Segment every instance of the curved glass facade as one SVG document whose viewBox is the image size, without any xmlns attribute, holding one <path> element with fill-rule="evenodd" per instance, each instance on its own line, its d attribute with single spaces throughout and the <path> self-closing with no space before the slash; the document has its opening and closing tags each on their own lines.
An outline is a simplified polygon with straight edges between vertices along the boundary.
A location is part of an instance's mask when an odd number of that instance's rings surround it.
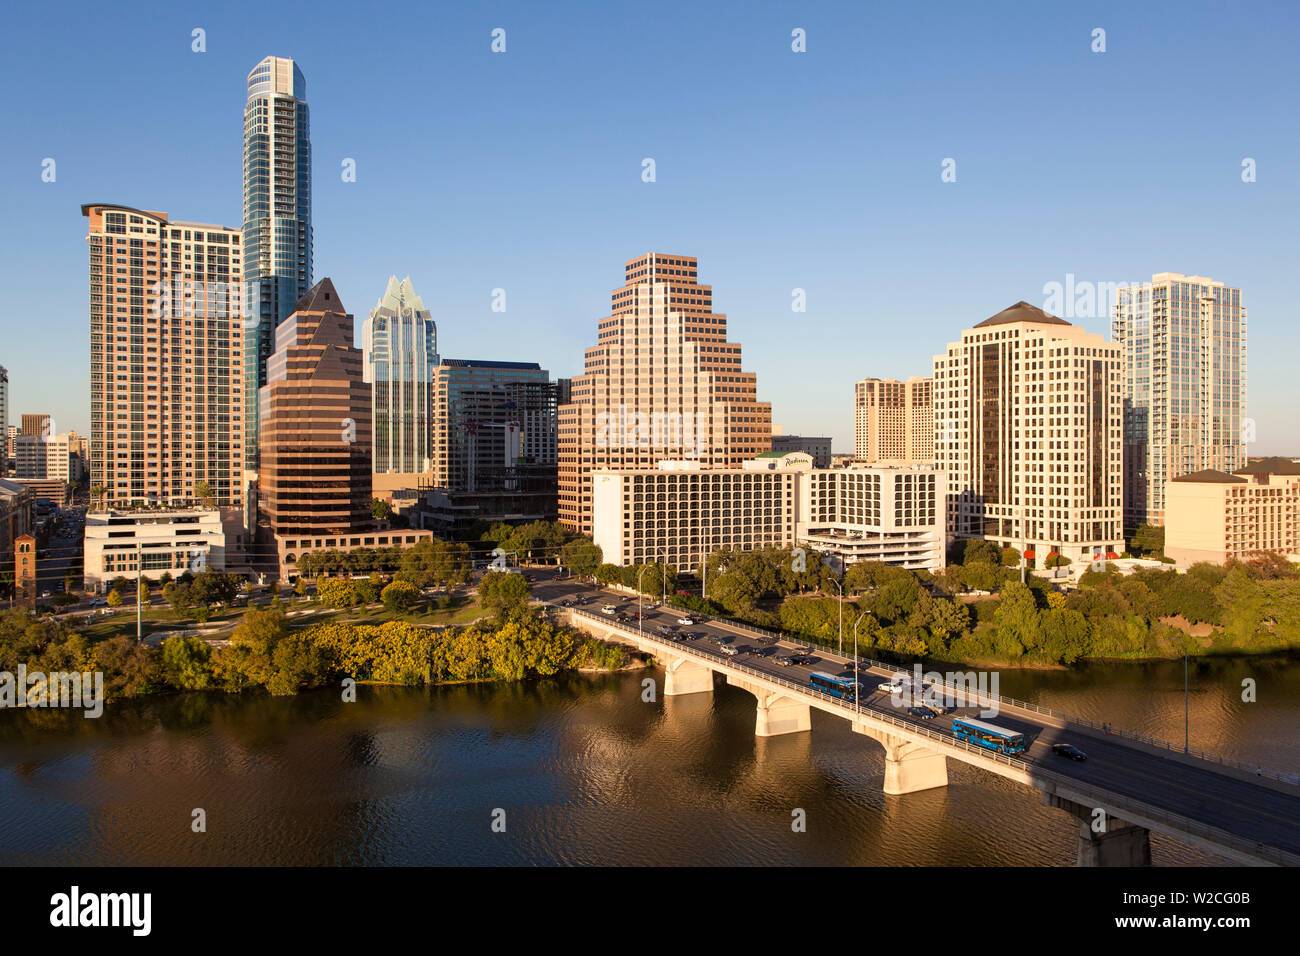
<svg viewBox="0 0 1300 956">
<path fill-rule="evenodd" d="M 305 97 L 305 77 L 292 59 L 267 57 L 250 72 L 244 119 L 244 208 L 243 249 L 246 319 L 244 335 L 246 466 L 256 470 L 258 458 L 258 390 L 266 381 L 265 364 L 273 346 L 274 331 L 312 284 L 311 170 L 309 112 Z"/>
</svg>

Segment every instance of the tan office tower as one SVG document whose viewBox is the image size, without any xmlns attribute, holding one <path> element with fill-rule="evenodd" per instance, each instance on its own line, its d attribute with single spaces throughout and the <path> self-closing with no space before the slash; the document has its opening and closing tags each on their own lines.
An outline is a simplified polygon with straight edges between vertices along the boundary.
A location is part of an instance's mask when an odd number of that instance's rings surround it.
<svg viewBox="0 0 1300 956">
<path fill-rule="evenodd" d="M 935 454 L 947 474 L 949 534 L 956 537 L 983 537 L 1024 551 L 1039 568 L 1056 552 L 1075 564 L 1122 553 L 1122 369 L 1119 346 L 1022 301 L 968 330 L 934 361 Z"/>
<path fill-rule="evenodd" d="M 1113 339 L 1121 345 L 1125 366 L 1125 521 L 1130 530 L 1143 523 L 1164 525 L 1168 481 L 1204 469 L 1232 473 L 1245 463 L 1246 443 L 1254 440 L 1253 427 L 1246 417 L 1247 371 L 1247 312 L 1239 289 L 1205 277 L 1160 272 L 1149 282 L 1118 289 L 1113 321 Z"/>
<path fill-rule="evenodd" d="M 370 505 L 372 449 L 370 387 L 363 380 L 363 352 L 353 346 L 353 315 L 347 314 L 329 278 L 321 280 L 299 300 L 293 313 L 276 328 L 273 350 L 267 361 L 267 382 L 259 391 L 259 439 L 260 459 L 258 499 L 260 515 L 274 535 L 329 535 L 373 528 Z"/>
<path fill-rule="evenodd" d="M 855 458 L 861 461 L 896 461 L 914 463 L 929 463 L 934 461 L 932 398 L 932 382 L 930 378 L 915 376 L 905 382 L 872 378 L 861 380 L 855 384 Z"/>
<path fill-rule="evenodd" d="M 585 351 L 585 374 L 572 380 L 571 403 L 561 406 L 559 413 L 559 515 L 564 524 L 589 535 L 592 530 L 591 472 L 597 468 L 652 469 L 661 459 L 697 460 L 702 468 L 732 468 L 771 449 L 771 406 L 756 399 L 756 376 L 741 369 L 741 345 L 727 341 L 725 315 L 712 312 L 712 288 L 698 284 L 696 258 L 651 253 L 626 262 L 624 286 L 612 293 L 612 314 L 598 323 L 598 343 Z"/>
<path fill-rule="evenodd" d="M 188 504 L 197 500 L 195 485 L 206 481 L 217 504 L 233 506 L 242 503 L 243 388 L 240 230 L 221 226 L 169 220 L 167 214 L 108 204 L 85 204 L 81 213 L 89 219 L 90 295 L 90 484 L 105 486 L 105 504 Z"/>
</svg>

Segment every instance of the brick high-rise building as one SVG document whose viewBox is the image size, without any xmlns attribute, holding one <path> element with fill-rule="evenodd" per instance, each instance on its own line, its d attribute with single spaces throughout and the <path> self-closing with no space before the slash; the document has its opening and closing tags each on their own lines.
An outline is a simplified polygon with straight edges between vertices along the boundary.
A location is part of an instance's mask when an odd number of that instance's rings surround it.
<svg viewBox="0 0 1300 956">
<path fill-rule="evenodd" d="M 932 379 L 918 376 L 903 381 L 868 378 L 855 383 L 855 458 L 861 461 L 892 461 L 928 463 L 934 460 L 932 405 Z"/>
<path fill-rule="evenodd" d="M 80 208 L 89 221 L 90 295 L 90 482 L 104 485 L 106 505 L 157 503 L 186 504 L 196 500 L 195 484 L 206 481 L 217 504 L 233 506 L 242 503 L 243 391 L 240 230 L 221 226 L 169 220 L 168 214 L 106 204 L 86 204 Z"/>
<path fill-rule="evenodd" d="M 1246 357 L 1247 315 L 1239 290 L 1206 277 L 1160 272 L 1152 281 L 1118 289 L 1112 336 L 1121 347 L 1125 368 L 1124 416 L 1125 474 L 1125 524 L 1131 529 L 1142 523 L 1164 524 L 1168 481 L 1203 469 L 1232 473 L 1245 462 L 1246 443 L 1253 440 L 1246 415 L 1247 369 Z"/>
<path fill-rule="evenodd" d="M 757 401 L 755 374 L 741 370 L 741 345 L 727 340 L 725 315 L 712 312 L 712 288 L 698 283 L 696 258 L 651 253 L 626 262 L 624 286 L 612 293 L 612 314 L 598 323 L 598 343 L 585 351 L 585 373 L 571 381 L 571 401 L 559 410 L 559 510 L 561 522 L 588 535 L 592 529 L 591 472 L 598 468 L 650 469 L 663 459 L 692 459 L 705 468 L 733 468 L 771 448 L 771 404 Z"/>
<path fill-rule="evenodd" d="M 298 303 L 293 313 L 276 328 L 274 349 L 267 361 L 267 380 L 259 395 L 260 467 L 258 487 L 259 510 L 274 536 L 340 534 L 373 527 L 371 508 L 371 472 L 372 450 L 370 391 L 363 378 L 363 355 L 353 344 L 353 316 L 347 313 L 328 277 L 312 288 Z"/>
<path fill-rule="evenodd" d="M 961 340 L 934 358 L 935 458 L 947 472 L 948 532 L 955 537 L 983 537 L 1024 551 L 1040 568 L 1055 551 L 1076 564 L 1123 551 L 1122 502 L 1122 372 L 1119 346 L 1022 301 L 962 333 Z"/>
</svg>

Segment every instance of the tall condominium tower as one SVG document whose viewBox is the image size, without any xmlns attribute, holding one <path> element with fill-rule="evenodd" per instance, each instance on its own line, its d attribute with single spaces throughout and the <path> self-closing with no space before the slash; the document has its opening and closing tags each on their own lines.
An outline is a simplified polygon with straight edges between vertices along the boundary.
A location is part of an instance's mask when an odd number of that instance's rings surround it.
<svg viewBox="0 0 1300 956">
<path fill-rule="evenodd" d="M 260 390 L 261 464 L 258 483 L 259 509 L 274 536 L 339 534 L 373 527 L 371 512 L 371 430 L 370 391 L 364 382 L 362 352 L 353 346 L 353 317 L 346 313 L 329 278 L 318 283 L 297 304 L 297 308 L 276 330 L 275 347 L 267 363 L 267 382 Z"/>
<path fill-rule="evenodd" d="M 86 204 L 81 211 L 89 219 L 90 297 L 90 380 L 91 426 L 89 463 L 91 486 L 103 485 L 106 504 L 189 503 L 199 499 L 195 486 L 206 481 L 217 504 L 235 507 L 243 501 L 243 323 L 240 231 L 228 227 L 170 220 L 167 214 L 108 204 Z"/>
<path fill-rule="evenodd" d="M 258 455 L 258 393 L 265 380 L 266 362 L 274 344 L 274 330 L 312 285 L 311 166 L 308 110 L 303 74 L 291 58 L 266 57 L 248 74 L 244 116 L 243 191 L 244 198 L 243 253 L 247 321 L 243 351 L 244 379 L 248 384 L 244 417 L 246 464 L 255 471 Z"/>
<path fill-rule="evenodd" d="M 430 468 L 431 390 L 434 372 L 439 362 L 436 325 L 408 278 L 399 282 L 394 275 L 389 281 L 385 292 L 363 325 L 364 379 L 371 387 L 373 415 L 373 471 L 378 474 L 411 474 L 427 472 Z"/>
<path fill-rule="evenodd" d="M 932 403 L 932 379 L 918 376 L 903 381 L 868 378 L 855 383 L 855 458 L 861 461 L 894 461 L 931 463 L 934 459 Z"/>
<path fill-rule="evenodd" d="M 756 376 L 741 369 L 741 345 L 727 341 L 725 315 L 712 312 L 712 288 L 698 284 L 696 258 L 651 253 L 626 262 L 624 286 L 612 293 L 612 314 L 598 323 L 598 343 L 585 351 L 585 374 L 572 380 L 571 402 L 559 408 L 559 511 L 562 522 L 588 535 L 592 529 L 591 472 L 598 468 L 652 468 L 663 459 L 694 459 L 704 468 L 736 467 L 771 448 L 771 407 L 756 400 Z"/>
<path fill-rule="evenodd" d="M 1160 272 L 1151 281 L 1119 289 L 1113 323 L 1113 338 L 1121 346 L 1125 369 L 1124 413 L 1125 523 L 1131 529 L 1142 523 L 1164 524 L 1166 482 L 1192 472 L 1211 469 L 1230 474 L 1245 463 L 1247 368 L 1247 314 L 1238 289 L 1204 277 Z"/>
<path fill-rule="evenodd" d="M 0 365 L 0 436 L 7 432 L 9 420 L 9 379 L 7 370 Z M 0 479 L 4 478 L 7 471 L 7 441 L 2 441 L 0 445 Z"/>
<path fill-rule="evenodd" d="M 949 534 L 959 537 L 983 537 L 1021 550 L 1040 567 L 1056 552 L 1077 564 L 1123 551 L 1122 502 L 1122 372 L 1119 346 L 1022 301 L 968 330 L 933 361 L 935 454 L 947 474 Z"/>
</svg>

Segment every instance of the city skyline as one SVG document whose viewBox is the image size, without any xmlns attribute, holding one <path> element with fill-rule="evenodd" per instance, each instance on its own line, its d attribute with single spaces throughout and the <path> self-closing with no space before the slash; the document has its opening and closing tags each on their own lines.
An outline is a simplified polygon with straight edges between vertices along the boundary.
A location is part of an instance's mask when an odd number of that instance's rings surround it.
<svg viewBox="0 0 1300 956">
<path fill-rule="evenodd" d="M 764 108 L 711 88 L 701 95 L 733 108 L 712 124 L 711 144 L 684 155 L 691 133 L 666 120 L 591 153 L 555 144 L 568 127 L 583 145 L 602 134 L 609 92 L 553 130 L 528 119 L 538 104 L 531 93 L 493 139 L 481 110 L 499 93 L 520 88 L 557 41 L 557 30 L 515 6 L 498 15 L 509 39 L 505 54 L 490 52 L 492 21 L 457 20 L 445 68 L 482 87 L 453 108 L 422 107 L 417 96 L 376 96 L 374 82 L 337 66 L 340 42 L 365 49 L 379 41 L 379 29 L 314 46 L 312 28 L 272 15 L 263 34 L 234 44 L 230 21 L 213 16 L 203 54 L 192 52 L 189 34 L 146 27 L 143 43 L 174 44 L 175 95 L 194 100 L 201 122 L 181 117 L 173 125 L 203 152 L 175 172 L 151 162 L 157 138 L 108 135 L 116 148 L 90 170 L 73 158 L 86 153 L 75 139 L 39 148 L 29 170 L 9 169 L 13 209 L 36 225 L 5 259 L 15 315 L 41 310 L 50 320 L 19 328 L 2 361 L 11 370 L 11 409 L 47 408 L 63 430 L 89 431 L 84 287 L 67 281 L 66 259 L 80 204 L 101 198 L 150 209 L 173 208 L 204 222 L 240 222 L 240 187 L 236 185 L 239 79 L 268 55 L 296 57 L 312 81 L 317 272 L 333 276 L 345 300 L 368 296 L 388 274 L 411 274 L 436 320 L 458 337 L 460 354 L 536 360 L 558 377 L 577 376 L 611 263 L 656 248 L 682 249 L 704 258 L 720 299 L 776 423 L 790 433 L 831 434 L 838 452 L 852 449 L 852 385 L 861 378 L 924 375 L 932 352 L 959 331 L 1018 298 L 1048 308 L 1053 284 L 1069 290 L 1141 281 L 1163 271 L 1208 275 L 1240 290 L 1251 315 L 1250 417 L 1257 423 L 1251 454 L 1296 454 L 1300 438 L 1288 409 L 1286 256 L 1271 231 L 1292 136 L 1269 125 L 1270 31 L 1251 29 L 1248 52 L 1227 50 L 1203 78 L 1186 52 L 1241 28 L 1199 10 L 1170 34 L 1147 35 L 1153 13 L 1100 11 L 1111 41 L 1105 54 L 1089 50 L 1092 20 L 1036 13 L 1003 24 L 960 12 L 939 21 L 934 44 L 951 54 L 944 81 L 918 81 L 912 66 L 895 90 L 924 100 L 931 123 L 920 129 L 886 81 L 881 102 L 865 110 L 891 130 L 890 150 L 861 150 L 865 141 L 842 132 L 843 105 L 812 96 L 844 70 L 855 45 L 867 44 L 892 63 L 861 15 L 845 8 L 834 16 L 762 9 L 741 27 L 707 11 L 686 37 L 649 34 L 625 51 L 637 62 L 676 42 L 693 51 L 716 45 L 722 63 L 744 63 L 754 95 L 778 87 L 780 95 Z M 1059 141 L 1075 145 L 1070 131 L 1117 110 L 1129 88 L 1160 88 L 1162 67 L 1211 105 L 1233 103 L 1231 145 L 1172 147 L 1150 147 L 1153 164 L 1082 148 L 1082 158 L 1033 137 L 1033 119 L 1066 91 L 1049 68 L 1065 59 L 1099 86 L 1087 108 L 1062 123 Z M 407 125 L 442 125 L 464 156 L 436 148 L 420 168 L 368 145 L 378 128 L 414 111 Z M 1158 228 L 1129 237 L 1104 210 L 1139 200 L 1167 211 Z M 599 39 L 619 31 L 620 13 L 571 24 L 569 43 L 602 64 Z M 1059 296 L 1064 319 L 1109 338 L 1110 310 L 1094 300 L 1085 316 L 1071 314 L 1088 296 Z M 973 99 L 1002 97 L 1001 141 L 958 114 Z M 59 117 L 82 136 L 96 128 L 95 117 L 73 102 Z M 39 117 L 9 117 L 34 146 L 53 134 Z M 41 182 L 38 159 L 65 151 L 54 182 Z M 667 81 L 669 96 L 707 75 L 700 66 Z M 551 68 L 542 84 L 551 95 L 578 67 Z M 1015 52 L 1018 58 L 999 75 L 986 76 L 985 63 Z M 1241 164 L 1246 157 L 1259 161 L 1258 182 L 1243 182 Z M 790 30 L 807 29 L 807 53 L 791 51 Z M 941 181 L 941 163 L 956 156 L 956 182 Z M 443 227 L 433 239 L 410 240 L 431 222 Z M 643 182 L 645 158 L 655 159 L 655 182 Z M 796 290 L 803 290 L 807 312 L 791 311 Z M 844 348 L 866 329 L 870 348 Z M 491 311 L 498 288 L 508 300 L 504 313 Z M 15 46 L 12 63 L 19 68 L 29 54 Z M 355 182 L 343 179 L 348 158 L 355 162 Z M 1197 226 L 1209 207 L 1215 227 Z M 69 344 L 50 351 L 51 333 Z"/>
</svg>

